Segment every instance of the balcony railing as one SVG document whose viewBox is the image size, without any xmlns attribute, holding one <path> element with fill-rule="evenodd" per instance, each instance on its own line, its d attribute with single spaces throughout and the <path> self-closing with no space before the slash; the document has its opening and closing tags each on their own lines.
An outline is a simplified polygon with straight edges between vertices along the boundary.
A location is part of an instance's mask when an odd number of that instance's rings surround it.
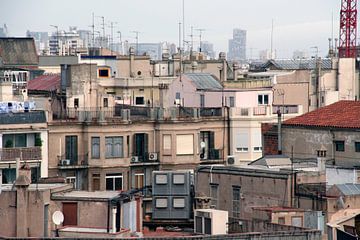
<svg viewBox="0 0 360 240">
<path fill-rule="evenodd" d="M 101 108 L 67 108 L 66 110 L 58 111 L 53 111 L 53 120 L 60 120 L 84 122 L 104 121 L 117 119 L 121 121 L 137 121 L 148 120 L 152 121 L 163 120 L 193 119 L 202 118 L 214 118 L 223 116 L 224 112 L 222 108 L 197 108 L 179 107 L 161 108 L 157 107 L 153 108 L 147 107 L 124 105 L 116 105 L 115 107 Z"/>
<path fill-rule="evenodd" d="M 283 105 L 285 106 L 277 105 L 266 105 L 262 106 L 254 107 L 236 108 L 232 108 L 231 111 L 231 115 L 234 117 L 272 117 L 276 115 L 278 110 L 280 110 L 282 114 L 297 114 L 299 115 L 303 113 L 303 110 L 301 105 Z"/>
<path fill-rule="evenodd" d="M 221 149 L 210 149 L 205 153 L 201 153 L 200 155 L 200 159 L 201 161 L 218 160 L 222 160 L 223 158 L 223 150 Z"/>
<path fill-rule="evenodd" d="M 18 158 L 23 161 L 34 160 L 41 160 L 42 158 L 41 151 L 41 147 L 24 147 L 22 148 L 4 148 L 0 149 L 0 160 L 3 161 L 15 161 L 17 157 Z"/>
<path fill-rule="evenodd" d="M 87 154 L 85 155 L 79 155 L 72 157 L 68 157 L 65 155 L 58 156 L 58 166 L 64 168 L 72 167 L 77 166 L 87 166 L 88 164 L 88 156 Z"/>
</svg>

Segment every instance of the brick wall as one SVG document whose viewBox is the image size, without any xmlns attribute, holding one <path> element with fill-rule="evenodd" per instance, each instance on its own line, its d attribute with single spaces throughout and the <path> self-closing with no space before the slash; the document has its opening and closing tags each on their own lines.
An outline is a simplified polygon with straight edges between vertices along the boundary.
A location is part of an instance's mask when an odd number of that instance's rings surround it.
<svg viewBox="0 0 360 240">
<path fill-rule="evenodd" d="M 263 139 L 263 155 L 277 155 L 278 153 L 278 142 L 277 129 L 277 125 L 269 123 L 262 123 L 261 128 Z"/>
</svg>

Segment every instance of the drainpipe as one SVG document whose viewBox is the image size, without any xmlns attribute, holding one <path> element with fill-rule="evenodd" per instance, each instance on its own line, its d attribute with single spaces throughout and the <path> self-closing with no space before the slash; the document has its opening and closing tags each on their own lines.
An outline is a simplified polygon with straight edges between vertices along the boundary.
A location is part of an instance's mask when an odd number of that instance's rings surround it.
<svg viewBox="0 0 360 240">
<path fill-rule="evenodd" d="M 282 153 L 282 141 L 281 126 L 281 113 L 280 108 L 277 112 L 278 118 L 278 154 L 281 155 Z"/>
<path fill-rule="evenodd" d="M 110 208 L 111 200 L 109 200 L 108 203 L 108 212 L 107 217 L 108 215 L 107 220 L 107 233 L 111 232 L 110 231 Z"/>
</svg>

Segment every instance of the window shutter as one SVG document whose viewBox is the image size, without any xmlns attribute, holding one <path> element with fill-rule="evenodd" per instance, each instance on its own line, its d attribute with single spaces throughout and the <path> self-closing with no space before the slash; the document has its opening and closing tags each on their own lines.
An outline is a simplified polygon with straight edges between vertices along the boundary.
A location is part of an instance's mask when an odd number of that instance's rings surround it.
<svg viewBox="0 0 360 240">
<path fill-rule="evenodd" d="M 248 148 L 248 133 L 244 133 L 244 132 L 242 133 L 237 133 L 236 136 L 236 148 Z"/>
</svg>

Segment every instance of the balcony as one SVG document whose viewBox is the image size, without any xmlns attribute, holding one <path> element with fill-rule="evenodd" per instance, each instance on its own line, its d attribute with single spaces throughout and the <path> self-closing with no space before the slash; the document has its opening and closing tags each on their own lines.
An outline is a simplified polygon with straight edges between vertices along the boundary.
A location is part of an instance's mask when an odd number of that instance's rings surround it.
<svg viewBox="0 0 360 240">
<path fill-rule="evenodd" d="M 207 163 L 216 162 L 216 163 L 224 161 L 223 160 L 223 150 L 221 149 L 210 149 L 206 152 L 208 153 L 201 153 L 200 155 L 200 159 L 201 163 Z"/>
<path fill-rule="evenodd" d="M 61 169 L 65 170 L 68 169 L 81 169 L 88 168 L 88 156 L 87 154 L 85 155 L 78 155 L 71 158 L 67 158 L 66 155 L 58 156 L 58 168 Z"/>
<path fill-rule="evenodd" d="M 41 160 L 42 160 L 41 147 L 24 147 L 22 148 L 4 148 L 0 149 L 0 161 L 16 161 L 16 158 L 20 158 L 21 161 Z"/>
<path fill-rule="evenodd" d="M 133 155 L 130 160 L 130 162 L 132 166 L 143 165 L 158 165 L 159 163 L 159 153 L 157 152 L 148 152 L 150 153 L 145 153 L 145 156 L 135 156 Z"/>
<path fill-rule="evenodd" d="M 291 117 L 297 116 L 303 114 L 303 109 L 301 105 L 265 105 L 263 106 L 252 107 L 238 108 L 231 108 L 231 114 L 232 118 L 253 118 L 276 117 L 278 111 L 279 109 L 285 118 L 288 116 Z"/>
</svg>

